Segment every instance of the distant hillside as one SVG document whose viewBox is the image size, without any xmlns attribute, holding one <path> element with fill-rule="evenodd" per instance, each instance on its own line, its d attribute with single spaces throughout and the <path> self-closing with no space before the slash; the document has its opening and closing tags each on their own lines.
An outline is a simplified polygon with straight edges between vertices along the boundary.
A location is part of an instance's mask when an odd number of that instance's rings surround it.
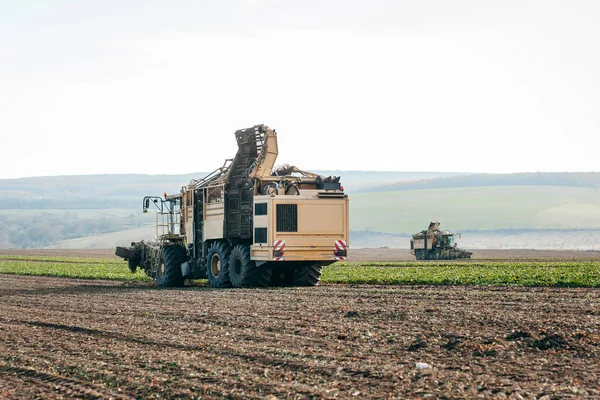
<svg viewBox="0 0 600 400">
<path fill-rule="evenodd" d="M 350 198 L 351 243 L 355 246 L 406 246 L 408 235 L 426 228 L 429 222 L 439 220 L 443 229 L 477 232 L 477 238 L 488 237 L 485 243 L 512 246 L 517 243 L 559 247 L 562 240 L 565 248 L 588 247 L 600 242 L 600 195 L 600 173 L 477 174 L 424 172 L 315 171 L 323 175 L 340 176 Z M 144 195 L 176 192 L 192 179 L 204 177 L 206 173 L 182 175 L 111 175 L 50 177 L 0 180 L 0 248 L 72 247 L 101 248 L 154 236 L 154 213 L 141 214 L 141 201 Z M 552 232 L 535 242 L 536 231 Z M 525 230 L 529 236 L 513 241 L 506 237 L 522 235 Z M 499 234 L 503 237 L 501 242 L 496 241 Z"/>
<path fill-rule="evenodd" d="M 176 193 L 191 180 L 207 176 L 207 171 L 181 175 L 154 175 L 132 174 L 42 177 L 0 180 L 0 248 L 30 248 L 54 246 L 112 247 L 114 243 L 127 243 L 144 233 L 138 240 L 154 234 L 154 214 L 141 214 L 141 199 L 146 195 L 160 195 L 164 192 Z M 452 175 L 452 173 L 426 172 L 377 172 L 355 171 L 314 171 L 325 176 L 333 175 L 340 176 L 347 192 L 360 188 L 408 179 L 421 179 Z"/>
<path fill-rule="evenodd" d="M 164 192 L 174 193 L 193 179 L 205 177 L 209 172 L 199 172 L 182 175 L 158 175 L 126 174 L 42 177 L 0 180 L 0 209 L 89 209 L 136 208 L 140 207 L 142 198 L 147 195 L 160 195 Z M 325 171 L 314 171 L 325 176 L 333 175 L 341 177 L 345 190 L 350 193 L 354 191 L 401 180 L 425 179 L 451 176 L 456 173 L 432 172 L 380 172 L 358 171 Z"/>
<path fill-rule="evenodd" d="M 368 191 L 369 188 L 385 185 L 397 182 L 405 182 L 450 177 L 460 175 L 468 175 L 468 173 L 460 172 L 425 172 L 423 171 L 411 172 L 371 171 L 342 171 L 334 170 L 328 171 L 322 170 L 313 172 L 326 176 L 332 175 L 341 177 L 341 181 L 347 193 L 351 193 L 363 191 Z"/>
<path fill-rule="evenodd" d="M 155 215 L 151 213 L 143 214 L 140 209 L 90 209 L 68 210 L 60 209 L 56 210 L 8 209 L 0 209 L 0 248 L 34 248 L 47 247 L 59 241 L 106 234 L 126 230 L 144 228 L 153 230 L 155 225 Z"/>
<path fill-rule="evenodd" d="M 442 229 L 461 230 L 474 229 L 483 230 L 562 229 L 600 229 L 600 189 L 594 188 L 550 186 L 490 186 L 484 187 L 450 188 L 439 189 L 361 193 L 351 195 L 350 200 L 351 229 L 398 234 L 402 233 L 409 234 L 425 229 L 430 221 L 440 221 Z"/>
<path fill-rule="evenodd" d="M 145 240 L 153 240 L 156 234 L 155 225 L 143 228 L 131 229 L 125 229 L 121 231 L 109 233 L 92 235 L 73 239 L 62 240 L 54 242 L 45 246 L 49 248 L 92 249 L 113 249 L 117 246 L 128 246 L 131 242 Z"/>
<path fill-rule="evenodd" d="M 450 188 L 471 187 L 500 186 L 558 186 L 600 188 L 600 172 L 572 173 L 541 173 L 496 174 L 465 174 L 441 177 L 415 179 L 411 181 L 398 181 L 393 183 L 361 188 L 357 192 L 379 192 L 409 190 L 416 190 Z"/>
<path fill-rule="evenodd" d="M 192 179 L 205 176 L 205 172 L 182 175 L 146 175 L 140 174 L 73 176 L 42 177 L 0 180 L 0 209 L 93 209 L 136 208 L 141 207 L 142 198 L 146 195 L 160 195 L 165 191 L 170 193 L 177 192 Z"/>
</svg>

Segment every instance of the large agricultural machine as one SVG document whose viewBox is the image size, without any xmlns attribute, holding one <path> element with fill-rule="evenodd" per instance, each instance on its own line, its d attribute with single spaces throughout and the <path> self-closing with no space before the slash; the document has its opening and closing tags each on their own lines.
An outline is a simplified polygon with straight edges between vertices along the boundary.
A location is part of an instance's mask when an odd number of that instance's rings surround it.
<svg viewBox="0 0 600 400">
<path fill-rule="evenodd" d="M 472 253 L 459 248 L 455 242 L 455 234 L 448 231 L 444 231 L 439 229 L 440 222 L 431 222 L 428 229 L 412 235 L 412 238 L 410 242 L 411 254 L 414 254 L 417 260 L 449 260 L 456 259 L 471 258 Z"/>
<path fill-rule="evenodd" d="M 185 280 L 207 278 L 211 287 L 300 286 L 315 286 L 320 280 L 322 267 L 346 258 L 349 235 L 349 202 L 338 177 L 326 177 L 285 164 L 274 169 L 278 152 L 276 131 L 264 125 L 259 125 L 234 132 L 239 147 L 234 159 L 226 159 L 224 165 L 201 179 L 191 181 L 176 194 L 160 196 L 146 196 L 143 200 L 143 212 L 156 207 L 157 217 L 155 241 L 133 242 L 130 247 L 116 247 L 116 255 L 126 260 L 132 273 L 141 268 L 149 276 L 155 279 L 159 287 L 183 286 Z"/>
</svg>

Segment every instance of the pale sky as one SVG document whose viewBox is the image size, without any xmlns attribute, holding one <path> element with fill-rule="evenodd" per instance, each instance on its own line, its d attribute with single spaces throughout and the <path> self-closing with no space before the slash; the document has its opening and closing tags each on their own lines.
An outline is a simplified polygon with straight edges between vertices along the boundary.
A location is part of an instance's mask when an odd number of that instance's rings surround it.
<svg viewBox="0 0 600 400">
<path fill-rule="evenodd" d="M 86 0 L 0 0 L 0 178 L 117 173 L 177 174 L 214 170 L 236 153 L 235 130 L 263 123 L 278 130 L 279 163 L 289 163 L 308 170 L 428 171 L 505 173 L 510 172 L 600 171 L 600 1 L 377 0 L 216 0 L 210 1 Z"/>
</svg>

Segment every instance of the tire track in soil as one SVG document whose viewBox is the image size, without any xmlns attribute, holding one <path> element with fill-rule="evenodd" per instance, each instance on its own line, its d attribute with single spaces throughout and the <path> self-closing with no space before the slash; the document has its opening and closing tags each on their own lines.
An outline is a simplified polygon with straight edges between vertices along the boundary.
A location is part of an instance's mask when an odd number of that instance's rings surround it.
<svg viewBox="0 0 600 400">
<path fill-rule="evenodd" d="M 123 337 L 110 333 L 74 326 L 70 326 L 46 323 L 34 322 L 14 321 L 34 326 L 51 329 L 65 330 L 71 332 L 79 333 L 98 336 L 104 338 L 113 338 L 118 340 L 155 347 L 163 348 L 168 347 L 173 347 L 180 350 L 191 351 L 202 350 L 198 347 L 186 346 L 148 341 Z M 269 367 L 277 367 L 294 372 L 297 371 L 307 372 L 306 366 L 295 362 L 282 359 L 272 358 L 259 355 L 254 355 L 242 354 L 229 349 L 221 349 L 214 347 L 208 349 L 204 349 L 218 356 L 226 356 L 236 360 L 248 361 L 248 367 L 256 365 L 257 361 L 262 365 Z M 309 367 L 310 372 L 326 376 L 333 376 L 340 373 L 340 370 L 336 371 L 330 368 Z M 355 376 L 368 374 L 368 372 L 362 371 L 358 371 L 346 370 L 345 373 Z M 248 387 L 237 384 L 234 386 L 240 389 L 252 389 L 254 387 Z M 219 383 L 212 379 L 206 379 L 203 383 Z M 306 386 L 304 390 L 306 394 L 311 392 L 310 386 Z M 262 384 L 261 387 L 272 387 L 273 385 Z M 299 390 L 302 385 L 295 385 L 295 389 Z M 215 390 L 219 389 L 216 385 Z"/>
<path fill-rule="evenodd" d="M 204 347 L 161 342 L 157 342 L 135 338 L 116 333 L 108 332 L 76 326 L 61 325 L 52 323 L 28 321 L 14 321 L 27 325 L 50 329 L 61 330 L 89 335 L 97 336 L 104 339 L 113 339 L 146 346 L 165 348 L 172 348 L 185 351 L 208 351 L 216 355 L 247 361 L 250 365 L 254 365 L 258 362 L 262 365 L 274 367 L 279 367 L 294 372 L 307 372 L 316 373 L 325 377 L 332 377 L 341 373 L 353 376 L 367 376 L 377 379 L 382 379 L 391 378 L 391 375 L 375 374 L 367 369 L 336 368 L 332 367 L 307 366 L 301 363 L 288 360 L 284 358 L 270 357 L 259 354 L 245 354 L 237 352 L 232 349 L 222 349 L 215 346 L 211 347 Z"/>
<path fill-rule="evenodd" d="M 7 394 L 11 393 L 16 397 L 24 396 L 28 389 L 15 391 L 15 388 L 19 388 L 23 386 L 29 387 L 33 387 L 31 391 L 36 397 L 47 398 L 52 398 L 56 396 L 61 396 L 74 397 L 84 399 L 98 399 L 111 398 L 117 400 L 125 400 L 134 399 L 132 397 L 118 393 L 104 391 L 93 385 L 61 376 L 54 376 L 34 370 L 0 364 L 0 376 L 5 383 L 0 383 L 0 395 L 4 396 L 2 393 L 2 385 L 5 386 Z"/>
</svg>

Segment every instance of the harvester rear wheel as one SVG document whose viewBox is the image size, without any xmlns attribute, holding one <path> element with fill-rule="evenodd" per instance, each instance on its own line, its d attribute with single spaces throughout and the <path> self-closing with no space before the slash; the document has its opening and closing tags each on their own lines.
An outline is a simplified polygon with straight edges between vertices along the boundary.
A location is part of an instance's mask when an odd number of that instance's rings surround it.
<svg viewBox="0 0 600 400">
<path fill-rule="evenodd" d="M 210 245 L 207 255 L 206 274 L 211 287 L 221 288 L 232 287 L 229 272 L 229 265 L 231 249 L 228 243 L 224 241 L 216 241 Z"/>
<path fill-rule="evenodd" d="M 291 286 L 316 286 L 320 281 L 321 275 L 322 265 L 316 264 L 303 265 L 297 268 L 292 272 L 291 281 Z"/>
<path fill-rule="evenodd" d="M 266 264 L 257 267 L 255 262 L 250 259 L 250 247 L 247 245 L 236 245 L 231 252 L 229 263 L 229 274 L 231 283 L 233 287 L 268 287 L 271 279 L 271 268 Z"/>
<path fill-rule="evenodd" d="M 155 278 L 158 286 L 162 288 L 171 287 L 179 287 L 184 285 L 184 280 L 182 276 L 181 265 L 184 261 L 185 255 L 185 251 L 181 246 L 175 245 L 170 245 L 163 248 L 161 257 L 157 269 Z"/>
</svg>

